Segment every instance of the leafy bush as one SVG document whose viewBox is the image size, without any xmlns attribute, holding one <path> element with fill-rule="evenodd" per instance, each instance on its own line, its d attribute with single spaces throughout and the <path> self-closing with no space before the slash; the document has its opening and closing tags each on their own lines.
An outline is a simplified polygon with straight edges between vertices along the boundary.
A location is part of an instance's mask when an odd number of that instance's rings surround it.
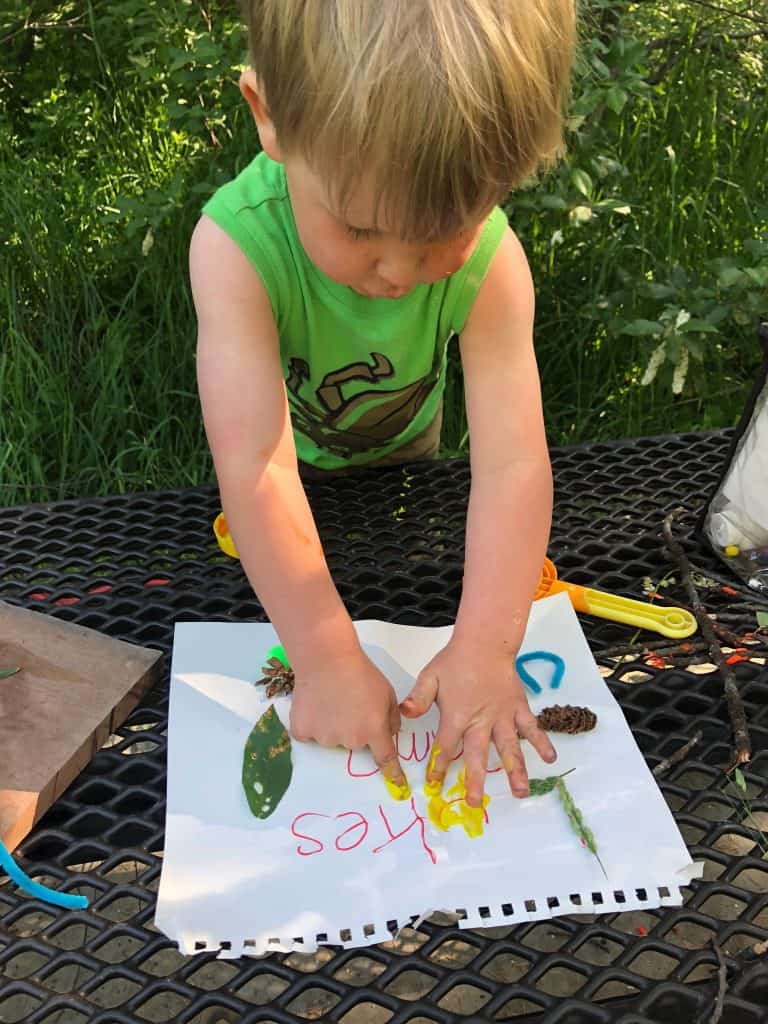
<svg viewBox="0 0 768 1024">
<path fill-rule="evenodd" d="M 186 280 L 186 253 L 191 229 L 207 196 L 253 157 L 256 135 L 236 85 L 246 48 L 236 0 L 8 0 L 0 12 L 0 240 L 0 331 L 1 501 L 200 482 L 211 475 L 194 386 L 194 320 Z M 583 0 L 583 41 L 569 120 L 567 157 L 551 174 L 509 198 L 508 213 L 528 252 L 538 290 L 537 342 L 549 436 L 555 443 L 724 425 L 735 420 L 756 367 L 755 323 L 768 315 L 768 218 L 766 86 L 768 19 L 763 3 L 746 0 Z M 460 367 L 453 354 L 443 439 L 449 452 L 466 446 Z"/>
</svg>

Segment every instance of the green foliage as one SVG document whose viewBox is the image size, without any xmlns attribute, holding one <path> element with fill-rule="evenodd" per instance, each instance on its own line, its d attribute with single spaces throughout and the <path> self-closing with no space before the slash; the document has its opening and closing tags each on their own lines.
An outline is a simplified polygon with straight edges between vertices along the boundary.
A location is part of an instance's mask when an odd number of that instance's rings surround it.
<svg viewBox="0 0 768 1024">
<path fill-rule="evenodd" d="M 236 0 L 8 0 L 0 12 L 0 391 L 0 502 L 199 483 L 211 477 L 194 382 L 194 317 L 185 277 L 188 239 L 206 196 L 250 161 L 257 148 L 256 132 L 236 86 L 246 47 Z M 583 0 L 582 46 L 567 130 L 568 157 L 545 177 L 511 197 L 507 212 L 529 255 L 538 294 L 537 343 L 549 437 L 555 443 L 725 425 L 736 419 L 757 365 L 754 324 L 768 313 L 768 122 L 765 117 L 768 16 L 759 0 L 644 0 Z M 450 452 L 467 446 L 460 367 L 452 354 L 443 441 Z"/>
</svg>

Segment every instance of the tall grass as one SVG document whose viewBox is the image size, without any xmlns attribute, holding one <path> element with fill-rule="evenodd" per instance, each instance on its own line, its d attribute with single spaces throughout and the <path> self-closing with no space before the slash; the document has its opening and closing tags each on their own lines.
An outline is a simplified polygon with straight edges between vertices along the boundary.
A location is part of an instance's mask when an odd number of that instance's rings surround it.
<svg viewBox="0 0 768 1024">
<path fill-rule="evenodd" d="M 201 483 L 212 478 L 196 397 L 194 371 L 194 319 L 187 282 L 186 250 L 199 207 L 216 182 L 232 176 L 255 151 L 254 132 L 228 92 L 226 117 L 194 138 L 169 117 L 169 81 L 141 85 L 134 55 L 99 28 L 108 6 L 84 6 L 88 31 L 44 30 L 25 64 L 0 71 L 0 302 L 0 504 Z M 565 210 L 529 209 L 513 199 L 509 212 L 529 254 L 538 292 L 537 346 L 550 440 L 559 443 L 719 426 L 734 422 L 754 372 L 757 357 L 746 342 L 709 347 L 705 368 L 694 367 L 688 388 L 675 399 L 661 382 L 645 389 L 638 384 L 650 350 L 645 339 L 616 335 L 604 310 L 620 308 L 627 318 L 643 315 L 639 283 L 660 278 L 676 264 L 693 277 L 714 257 L 739 253 L 742 239 L 764 235 L 768 224 L 766 93 L 757 75 L 727 67 L 714 45 L 702 47 L 693 34 L 677 51 L 674 65 L 646 98 L 632 98 L 598 153 L 588 132 L 573 134 L 570 160 L 577 167 L 599 158 L 612 168 L 595 187 L 623 198 L 631 213 L 598 212 L 588 223 L 574 224 Z M 460 369 L 453 358 L 447 396 L 443 446 L 450 453 L 467 446 Z M 649 32 L 638 4 L 637 31 Z"/>
</svg>

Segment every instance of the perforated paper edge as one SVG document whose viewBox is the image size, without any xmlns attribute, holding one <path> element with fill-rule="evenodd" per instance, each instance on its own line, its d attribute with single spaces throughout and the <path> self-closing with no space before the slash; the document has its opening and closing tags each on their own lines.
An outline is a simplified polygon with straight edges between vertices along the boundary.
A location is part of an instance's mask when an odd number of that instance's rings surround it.
<svg viewBox="0 0 768 1024">
<path fill-rule="evenodd" d="M 536 894 L 514 904 L 498 903 L 476 908 L 445 908 L 442 912 L 454 918 L 459 929 L 472 929 L 513 925 L 550 919 L 571 914 L 603 914 L 681 906 L 683 902 L 682 884 L 678 878 L 677 882 L 651 889 L 615 890 L 609 888 L 587 893 L 568 893 Z M 416 928 L 428 913 L 415 914 L 403 920 L 393 920 L 349 928 L 343 928 L 288 938 L 279 936 L 258 939 L 240 936 L 223 937 L 184 933 L 178 939 L 179 951 L 185 955 L 201 953 L 216 953 L 218 959 L 236 959 L 249 956 L 258 957 L 273 952 L 289 953 L 294 952 L 314 953 L 323 946 L 351 949 L 390 941 L 406 928 Z M 703 865 L 693 864 L 677 872 L 688 880 L 701 876 Z"/>
</svg>

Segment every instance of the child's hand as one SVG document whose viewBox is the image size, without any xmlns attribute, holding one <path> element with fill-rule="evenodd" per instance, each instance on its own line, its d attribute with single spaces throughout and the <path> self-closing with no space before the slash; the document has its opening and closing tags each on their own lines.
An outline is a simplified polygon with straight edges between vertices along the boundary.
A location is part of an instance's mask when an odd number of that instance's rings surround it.
<svg viewBox="0 0 768 1024">
<path fill-rule="evenodd" d="M 514 658 L 505 651 L 489 650 L 480 644 L 469 645 L 451 640 L 421 672 L 411 693 L 401 704 L 401 712 L 409 719 L 424 714 L 434 701 L 440 709 L 440 723 L 435 743 L 439 750 L 428 781 L 441 781 L 463 738 L 467 801 L 469 806 L 481 806 L 490 745 L 494 743 L 507 774 L 512 793 L 519 797 L 529 796 L 528 778 L 519 738 L 528 739 L 545 762 L 555 762 L 556 753 L 545 732 L 541 730 L 528 705 L 522 684 L 515 669 Z"/>
<path fill-rule="evenodd" d="M 293 737 L 299 741 L 313 740 L 324 747 L 332 748 L 340 746 L 350 750 L 368 747 L 383 775 L 401 786 L 406 781 L 398 759 L 393 737 L 400 729 L 400 715 L 394 690 L 386 678 L 360 649 L 354 656 L 346 654 L 338 659 L 327 660 L 307 674 L 297 671 L 290 716 L 290 727 Z"/>
</svg>

